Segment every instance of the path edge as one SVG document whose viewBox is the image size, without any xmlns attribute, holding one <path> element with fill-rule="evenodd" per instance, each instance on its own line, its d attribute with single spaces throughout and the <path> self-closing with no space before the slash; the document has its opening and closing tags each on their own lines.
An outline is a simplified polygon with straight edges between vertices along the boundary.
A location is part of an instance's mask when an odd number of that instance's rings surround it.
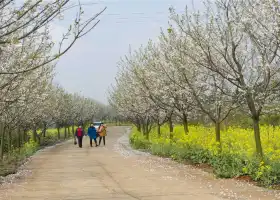
<svg viewBox="0 0 280 200">
<path fill-rule="evenodd" d="M 5 176 L 0 176 L 0 187 L 5 185 L 14 183 L 17 180 L 19 180 L 31 175 L 32 173 L 32 171 L 31 170 L 27 170 L 26 171 L 25 166 L 29 164 L 36 155 L 41 152 L 47 151 L 54 148 L 58 147 L 70 142 L 70 139 L 72 142 L 72 138 L 68 139 L 59 141 L 51 145 L 41 147 L 31 155 L 22 160 L 17 168 L 15 173 L 12 173 Z"/>
</svg>

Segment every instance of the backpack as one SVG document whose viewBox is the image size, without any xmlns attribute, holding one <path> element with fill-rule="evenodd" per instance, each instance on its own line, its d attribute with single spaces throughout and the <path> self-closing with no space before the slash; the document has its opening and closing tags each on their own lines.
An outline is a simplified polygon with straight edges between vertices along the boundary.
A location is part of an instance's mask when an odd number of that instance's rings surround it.
<svg viewBox="0 0 280 200">
<path fill-rule="evenodd" d="M 102 125 L 100 126 L 98 131 L 100 136 L 106 136 L 107 134 L 106 133 L 106 129 L 104 125 Z"/>
</svg>

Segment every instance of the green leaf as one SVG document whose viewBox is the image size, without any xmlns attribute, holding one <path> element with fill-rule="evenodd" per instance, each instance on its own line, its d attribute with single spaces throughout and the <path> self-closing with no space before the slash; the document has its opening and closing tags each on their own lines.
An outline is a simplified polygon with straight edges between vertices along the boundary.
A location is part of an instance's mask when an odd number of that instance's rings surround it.
<svg viewBox="0 0 280 200">
<path fill-rule="evenodd" d="M 173 31 L 171 30 L 173 29 L 169 28 L 167 29 L 168 33 L 171 33 Z"/>
</svg>

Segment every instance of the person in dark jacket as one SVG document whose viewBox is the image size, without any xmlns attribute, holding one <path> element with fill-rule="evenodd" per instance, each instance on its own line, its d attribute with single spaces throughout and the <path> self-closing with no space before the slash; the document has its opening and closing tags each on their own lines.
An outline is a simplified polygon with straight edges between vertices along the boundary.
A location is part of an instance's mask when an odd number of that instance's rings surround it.
<svg viewBox="0 0 280 200">
<path fill-rule="evenodd" d="M 77 138 L 79 147 L 82 148 L 82 142 L 84 134 L 84 131 L 81 125 L 76 129 L 76 134 L 75 135 Z"/>
<path fill-rule="evenodd" d="M 97 136 L 97 132 L 93 124 L 92 123 L 88 129 L 88 134 L 90 141 L 90 145 L 92 148 L 92 140 L 94 140 L 96 148 L 98 146 L 97 143 L 97 139 L 96 141 Z"/>
</svg>

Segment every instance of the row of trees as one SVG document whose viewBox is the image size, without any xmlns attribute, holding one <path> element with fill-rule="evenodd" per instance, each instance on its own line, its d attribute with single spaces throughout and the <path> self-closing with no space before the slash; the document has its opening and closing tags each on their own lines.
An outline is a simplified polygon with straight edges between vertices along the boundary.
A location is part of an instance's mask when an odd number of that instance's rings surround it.
<svg viewBox="0 0 280 200">
<path fill-rule="evenodd" d="M 188 124 L 190 120 L 204 121 L 205 116 L 216 126 L 216 142 L 221 142 L 220 132 L 221 124 L 229 117 L 241 112 L 251 118 L 255 136 L 257 155 L 263 155 L 260 137 L 260 117 L 264 114 L 278 114 L 280 82 L 279 54 L 280 34 L 280 3 L 276 0 L 216 0 L 205 2 L 204 11 L 190 11 L 187 7 L 184 15 L 178 15 L 174 9 L 170 8 L 170 27 L 167 31 L 163 31 L 156 42 L 149 41 L 147 45 L 134 52 L 130 52 L 127 56 L 120 61 L 116 84 L 110 92 L 110 102 L 122 117 L 126 117 L 147 135 L 154 124 L 158 125 L 160 135 L 160 126 L 168 121 L 172 132 L 172 121 L 179 120 L 184 124 L 186 135 L 188 131 Z"/>
<path fill-rule="evenodd" d="M 89 33 L 100 21 L 96 19 L 106 8 L 95 14 L 91 18 L 86 18 L 81 4 L 77 0 L 77 4 L 69 0 L 53 0 L 49 1 L 35 0 L 18 1 L 8 0 L 1 0 L 0 3 L 0 143 L 0 158 L 2 159 L 5 152 L 11 151 L 15 147 L 21 147 L 22 144 L 27 141 L 27 131 L 33 131 L 33 140 L 36 141 L 39 139 L 37 132 L 39 128 L 42 130 L 42 135 L 45 136 L 47 128 L 55 124 L 59 131 L 61 127 L 68 128 L 79 122 L 83 123 L 91 119 L 99 110 L 102 106 L 93 100 L 82 97 L 76 94 L 72 95 L 67 93 L 61 88 L 53 85 L 52 81 L 54 74 L 55 62 L 69 50 L 75 44 L 77 40 Z M 76 9 L 76 14 L 72 23 L 68 24 L 68 30 L 63 34 L 60 43 L 55 43 L 52 38 L 51 29 L 53 22 L 63 20 L 63 15 L 70 9 Z M 57 136 L 60 137 L 60 131 Z"/>
<path fill-rule="evenodd" d="M 15 103 L 8 108 L 4 114 L 0 125 L 0 158 L 3 159 L 4 154 L 11 152 L 15 149 L 19 149 L 27 142 L 31 139 L 35 142 L 41 143 L 47 135 L 49 128 L 57 128 L 57 138 L 58 140 L 67 138 L 73 136 L 74 132 L 74 127 L 78 125 L 85 125 L 92 122 L 93 118 L 103 117 L 102 116 L 100 111 L 105 108 L 103 105 L 98 103 L 92 99 L 82 97 L 77 94 L 71 94 L 67 93 L 61 88 L 53 86 L 50 81 L 50 83 L 47 87 L 41 88 L 40 92 L 32 90 L 28 94 L 28 100 L 23 102 Z M 65 131 L 62 137 L 61 129 Z"/>
</svg>

